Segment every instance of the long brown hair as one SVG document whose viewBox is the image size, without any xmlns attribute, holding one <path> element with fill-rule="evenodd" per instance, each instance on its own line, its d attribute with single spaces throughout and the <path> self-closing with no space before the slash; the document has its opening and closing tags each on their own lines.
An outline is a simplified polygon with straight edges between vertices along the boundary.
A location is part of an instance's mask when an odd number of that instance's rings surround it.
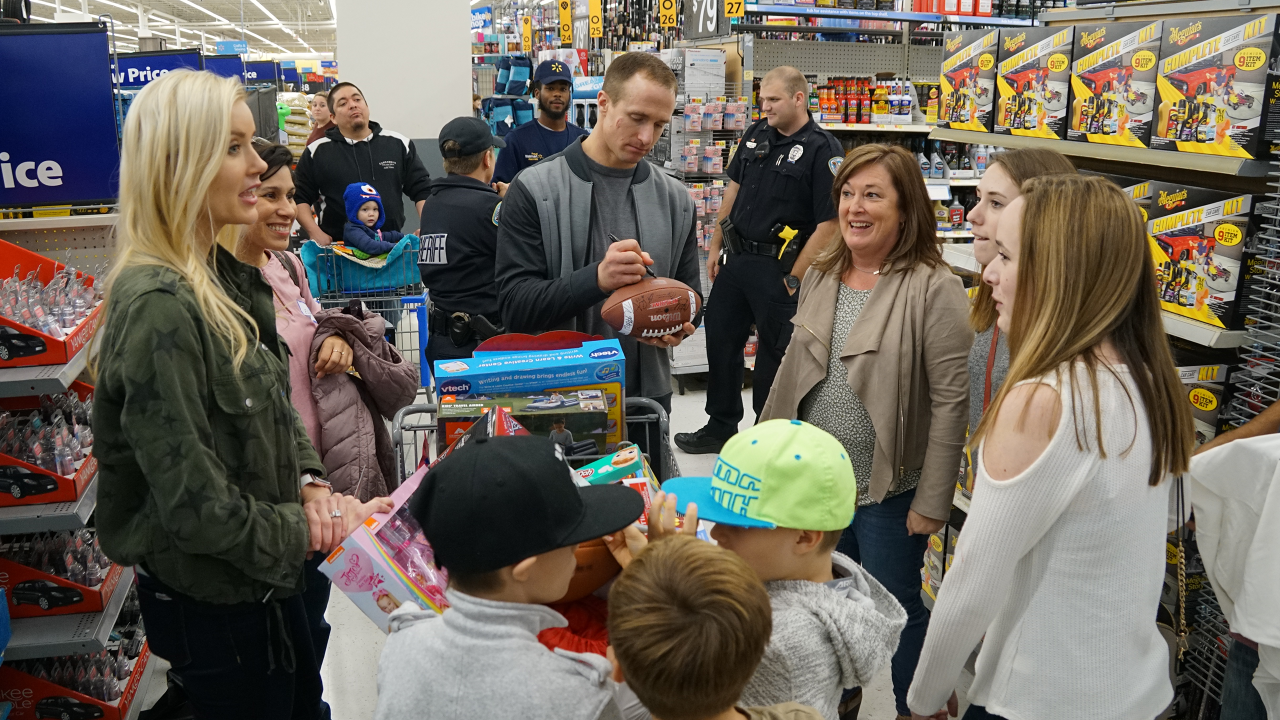
<svg viewBox="0 0 1280 720">
<path fill-rule="evenodd" d="M 1080 360 L 1086 364 L 1093 397 L 1097 449 L 1105 459 L 1097 375 L 1100 365 L 1115 375 L 1115 371 L 1100 361 L 1100 344 L 1109 339 L 1131 374 L 1147 416 L 1152 445 L 1151 485 L 1158 485 L 1166 475 L 1186 472 L 1193 444 L 1193 422 L 1163 329 L 1153 262 L 1138 207 L 1118 187 L 1103 178 L 1072 175 L 1052 175 L 1030 179 L 1023 188 L 1022 234 L 1017 286 L 1009 335 L 1011 365 L 1004 383 L 969 441 L 974 450 L 993 426 L 1005 398 L 1018 383 L 1061 372 L 1062 364 Z M 1084 450 L 1091 440 L 1084 437 L 1080 411 L 1083 389 L 1073 383 L 1070 403 L 1075 412 L 1077 446 Z"/>
<path fill-rule="evenodd" d="M 898 207 L 903 223 L 896 245 L 885 259 L 885 265 L 905 271 L 919 264 L 935 267 L 943 263 L 936 232 L 936 221 L 919 166 L 914 157 L 901 147 L 879 144 L 868 144 L 854 149 L 844 159 L 834 179 L 832 189 L 833 201 L 838 211 L 843 186 L 852 176 L 871 165 L 878 164 L 887 171 L 898 195 Z M 837 232 L 828 245 L 816 259 L 813 266 L 824 273 L 842 275 L 852 263 L 852 255 L 841 234 Z"/>
<path fill-rule="evenodd" d="M 1006 151 L 994 156 L 989 167 L 999 165 L 1021 192 L 1025 183 L 1031 178 L 1057 174 L 1076 174 L 1076 169 L 1066 157 L 1056 151 L 1044 148 L 1021 148 Z M 970 328 L 980 334 L 993 326 L 997 316 L 991 287 L 978 280 L 973 298 L 970 314 Z"/>
</svg>

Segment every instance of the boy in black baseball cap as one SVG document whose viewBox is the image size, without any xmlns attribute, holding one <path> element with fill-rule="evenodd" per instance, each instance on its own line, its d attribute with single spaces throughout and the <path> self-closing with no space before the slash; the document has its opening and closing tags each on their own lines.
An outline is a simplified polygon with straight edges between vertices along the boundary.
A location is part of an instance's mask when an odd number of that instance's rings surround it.
<svg viewBox="0 0 1280 720">
<path fill-rule="evenodd" d="M 410 502 L 410 511 L 419 522 L 439 564 L 450 573 L 449 608 L 441 616 L 408 603 L 391 615 L 391 629 L 380 663 L 376 720 L 513 717 L 531 720 L 591 720 L 620 717 L 609 678 L 611 665 L 601 656 L 549 651 L 536 640 L 538 631 L 568 625 L 563 616 L 542 604 L 559 600 L 567 590 L 576 566 L 574 553 L 578 543 L 618 531 L 636 521 L 643 511 L 643 501 L 636 491 L 621 485 L 577 486 L 560 447 L 546 438 L 519 436 L 480 439 L 453 452 L 428 473 Z"/>
</svg>

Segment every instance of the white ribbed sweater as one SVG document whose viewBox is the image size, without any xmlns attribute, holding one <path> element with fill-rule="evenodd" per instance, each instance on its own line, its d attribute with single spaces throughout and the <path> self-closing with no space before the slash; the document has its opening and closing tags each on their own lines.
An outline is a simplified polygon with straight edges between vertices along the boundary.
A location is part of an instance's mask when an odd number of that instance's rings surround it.
<svg viewBox="0 0 1280 720">
<path fill-rule="evenodd" d="M 1172 700 L 1168 649 L 1154 624 L 1165 568 L 1165 536 L 1170 482 L 1150 488 L 1151 446 L 1147 418 L 1126 367 L 1116 368 L 1125 385 L 1101 368 L 1098 373 L 1106 460 L 1097 452 L 1092 398 L 1083 364 L 1075 364 L 1075 379 L 1081 392 L 1079 420 L 1086 449 L 1080 451 L 1065 364 L 1061 383 L 1051 376 L 1042 382 L 1059 387 L 1063 414 L 1048 448 L 1027 470 L 1011 480 L 992 481 L 978 455 L 975 493 L 952 564 L 943 581 L 907 702 L 913 711 L 928 716 L 941 708 L 951 694 L 967 656 L 985 635 L 968 700 L 1010 720 L 1150 720 Z"/>
</svg>

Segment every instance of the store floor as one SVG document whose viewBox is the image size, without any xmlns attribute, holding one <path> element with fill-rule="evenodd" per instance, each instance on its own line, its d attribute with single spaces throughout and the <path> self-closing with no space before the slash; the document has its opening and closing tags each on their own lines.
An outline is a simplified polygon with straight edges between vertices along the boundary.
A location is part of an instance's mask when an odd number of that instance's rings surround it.
<svg viewBox="0 0 1280 720">
<path fill-rule="evenodd" d="M 327 616 L 333 630 L 322 673 L 325 686 L 325 698 L 331 705 L 334 720 L 366 720 L 373 717 L 377 694 L 377 667 L 385 637 L 341 592 L 333 592 Z M 691 376 L 685 395 L 674 394 L 671 433 L 691 432 L 701 428 L 707 419 L 704 411 L 705 385 L 700 376 Z M 864 690 L 861 720 L 893 720 L 895 713 L 889 673 L 887 667 Z M 683 475 L 709 475 L 715 462 L 715 455 L 687 455 L 676 448 L 675 453 Z M 754 420 L 749 388 L 743 395 L 747 416 L 741 426 L 746 429 Z M 966 688 L 971 677 L 966 673 L 961 682 Z"/>
</svg>

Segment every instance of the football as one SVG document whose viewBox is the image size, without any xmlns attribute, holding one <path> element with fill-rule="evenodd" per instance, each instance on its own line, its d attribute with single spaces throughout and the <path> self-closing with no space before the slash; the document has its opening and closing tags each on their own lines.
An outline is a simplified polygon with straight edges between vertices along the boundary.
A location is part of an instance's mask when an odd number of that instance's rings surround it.
<svg viewBox="0 0 1280 720">
<path fill-rule="evenodd" d="M 605 302 L 601 309 L 601 315 L 607 324 L 620 334 L 640 338 L 655 338 L 679 332 L 685 323 L 690 323 L 697 314 L 700 298 L 690 287 L 674 279 L 658 277 L 647 277 L 639 282 L 617 289 Z"/>
</svg>

